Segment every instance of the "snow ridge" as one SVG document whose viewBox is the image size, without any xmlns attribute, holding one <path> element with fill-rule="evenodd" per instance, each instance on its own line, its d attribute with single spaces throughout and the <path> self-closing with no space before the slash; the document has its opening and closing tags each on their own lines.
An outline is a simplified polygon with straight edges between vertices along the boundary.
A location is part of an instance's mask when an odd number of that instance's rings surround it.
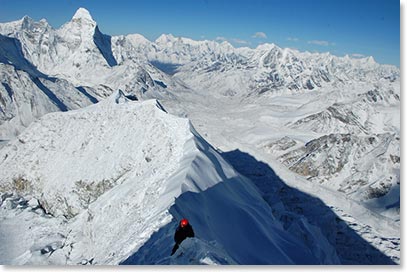
<svg viewBox="0 0 407 272">
<path fill-rule="evenodd" d="M 143 245 L 154 232 L 169 224 L 172 229 L 179 217 L 184 216 L 189 217 L 201 240 L 208 242 L 214 240 L 239 264 L 259 263 L 319 263 L 323 261 L 318 259 L 299 241 L 283 230 L 271 214 L 269 206 L 264 202 L 256 189 L 228 165 L 215 150 L 194 131 L 187 119 L 177 118 L 164 112 L 155 100 L 136 102 L 124 100 L 117 104 L 123 94 L 117 91 L 111 98 L 83 109 L 61 113 L 50 113 L 31 125 L 16 140 L 12 141 L 0 150 L 2 176 L 0 182 L 3 199 L 9 199 L 11 195 L 38 203 L 47 214 L 47 221 L 28 210 L 20 211 L 11 206 L 0 210 L 8 219 L 1 221 L 4 236 L 16 235 L 13 230 L 3 227 L 15 218 L 28 217 L 27 225 L 40 221 L 46 228 L 56 228 L 56 224 L 61 235 L 51 239 L 41 232 L 32 233 L 32 240 L 24 245 L 8 240 L 3 241 L 0 252 L 5 252 L 7 248 L 15 249 L 14 254 L 0 255 L 2 263 L 15 264 L 52 263 L 56 264 L 90 262 L 94 264 L 116 264 L 123 261 Z M 249 255 L 239 249 L 257 247 L 268 248 L 262 254 Z M 236 244 L 236 237 L 248 235 L 254 228 L 258 234 L 252 241 L 242 240 L 240 244 Z M 243 225 L 230 236 L 225 229 L 231 222 Z M 218 221 L 227 214 L 229 219 L 222 224 Z M 257 218 L 254 224 L 249 222 L 254 213 Z M 169 253 L 172 243 L 167 242 L 165 246 Z M 41 253 L 52 250 L 52 257 Z M 202 203 L 207 203 L 207 207 L 202 207 Z M 26 253 L 20 256 L 21 249 Z M 39 246 L 46 241 L 47 245 Z M 11 167 L 18 164 L 19 168 Z"/>
<path fill-rule="evenodd" d="M 138 34 L 111 36 L 103 34 L 87 10 L 80 7 L 69 22 L 56 30 L 43 19 L 37 22 L 26 16 L 18 21 L 0 24 L 0 200 L 1 214 L 5 220 L 0 223 L 4 235 L 0 237 L 0 262 L 19 264 L 51 264 L 186 263 L 185 255 L 195 259 L 193 263 L 349 263 L 377 260 L 382 263 L 399 262 L 400 244 L 399 226 L 400 194 L 400 71 L 397 67 L 377 64 L 373 57 L 362 58 L 340 57 L 327 53 L 302 52 L 265 43 L 255 48 L 235 48 L 227 42 L 201 41 L 164 34 L 153 42 Z M 294 184 L 312 195 L 316 192 L 346 224 L 333 217 L 317 222 L 313 221 L 312 210 L 301 212 L 305 203 L 294 204 L 283 192 L 265 185 L 258 162 L 251 171 L 250 181 L 239 175 L 201 135 L 223 150 L 246 149 L 281 171 L 287 184 Z M 172 234 L 179 218 L 189 217 L 200 236 L 186 242 L 184 255 L 170 258 L 166 255 L 172 244 Z M 373 254 L 352 238 L 354 250 L 361 257 L 357 260 L 343 250 L 348 240 L 338 240 L 348 225 L 378 250 Z M 261 248 L 262 253 L 254 256 L 240 248 L 254 248 L 251 242 L 243 241 L 237 246 L 234 238 L 243 236 L 255 228 L 259 234 L 254 240 Z M 224 220 L 243 227 L 231 230 L 214 223 Z M 152 249 L 161 240 L 163 255 L 156 256 Z M 190 118 L 197 129 L 186 119 L 174 117 L 171 113 Z M 44 236 L 42 229 L 49 229 L 55 236 Z M 32 238 L 25 232 L 34 226 Z M 119 242 L 109 238 L 116 232 Z M 214 255 L 202 254 L 209 248 Z M 29 241 L 26 248 L 19 240 Z M 323 226 L 329 226 L 330 232 L 324 231 Z M 201 218 L 201 208 L 206 217 Z"/>
</svg>

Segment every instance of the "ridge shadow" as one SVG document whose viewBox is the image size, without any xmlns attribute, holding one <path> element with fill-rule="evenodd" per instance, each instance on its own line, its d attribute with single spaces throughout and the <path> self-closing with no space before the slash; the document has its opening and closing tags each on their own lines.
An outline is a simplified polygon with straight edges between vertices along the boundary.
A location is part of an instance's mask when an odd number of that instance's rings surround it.
<svg viewBox="0 0 407 272">
<path fill-rule="evenodd" d="M 287 212 L 282 213 L 273 208 L 273 215 L 281 222 L 285 229 L 288 229 L 293 220 L 300 218 L 305 218 L 312 225 L 317 227 L 328 241 L 335 249 L 341 264 L 350 265 L 397 265 L 392 259 L 373 246 L 363 238 L 344 221 L 337 216 L 334 211 L 321 200 L 297 189 L 289 186 L 279 177 L 269 165 L 261 161 L 259 161 L 248 153 L 237 149 L 233 151 L 221 153 L 222 157 L 232 165 L 236 171 L 249 178 L 262 194 L 264 199 L 272 208 L 277 204 L 282 204 Z"/>
<path fill-rule="evenodd" d="M 287 264 L 312 265 L 320 264 L 316 256 L 323 256 L 324 264 L 363 265 L 396 265 L 393 260 L 374 247 L 336 215 L 332 208 L 326 205 L 320 199 L 288 186 L 280 179 L 269 165 L 257 160 L 249 154 L 239 150 L 235 150 L 221 154 L 235 169 L 247 177 L 244 181 L 251 184 L 247 186 L 233 178 L 225 180 L 201 192 L 195 192 L 187 191 L 179 196 L 169 210 L 173 217 L 172 221 L 163 226 L 151 235 L 149 239 L 135 252 L 119 264 L 124 265 L 138 265 L 171 264 L 170 253 L 174 243 L 173 236 L 179 220 L 184 217 L 189 219 L 197 237 L 208 242 L 217 241 L 230 256 L 234 260 L 239 260 L 244 265 L 283 265 Z M 255 204 L 256 210 L 241 206 L 234 201 L 246 194 L 251 195 L 244 189 L 257 190 L 268 204 Z M 292 226 L 305 221 L 312 226 L 313 233 L 321 236 L 306 237 L 302 236 L 301 230 Z M 267 243 L 268 235 L 272 235 L 273 240 L 285 239 L 284 250 L 290 254 L 286 259 L 276 247 Z M 285 230 L 263 223 L 264 215 L 272 217 L 282 225 Z M 305 246 L 291 242 L 293 238 L 304 240 Z M 248 237 L 242 237 L 242 234 L 250 234 L 250 240 L 255 239 L 254 243 L 247 242 Z M 331 247 L 321 246 L 322 241 L 328 241 Z M 332 252 L 324 252 L 323 248 L 333 248 Z M 254 221 L 263 222 L 261 228 Z M 269 262 L 265 263 L 264 257 L 270 257 Z M 250 197 L 245 200 L 259 201 Z M 260 252 L 267 252 L 260 257 Z"/>
</svg>

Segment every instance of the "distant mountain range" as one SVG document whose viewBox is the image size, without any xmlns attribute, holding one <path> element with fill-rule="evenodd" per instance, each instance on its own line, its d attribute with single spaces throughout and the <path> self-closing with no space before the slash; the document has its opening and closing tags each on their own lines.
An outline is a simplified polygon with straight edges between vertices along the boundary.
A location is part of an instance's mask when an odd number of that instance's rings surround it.
<svg viewBox="0 0 407 272">
<path fill-rule="evenodd" d="M 126 262 L 165 264 L 189 264 L 185 257 L 171 258 L 162 253 L 152 259 L 154 243 L 163 243 L 158 247 L 164 251 L 171 246 L 171 233 L 179 216 L 190 216 L 202 237 L 188 244 L 196 263 L 243 264 L 262 263 L 307 263 L 336 264 L 357 262 L 353 257 L 342 253 L 347 243 L 338 240 L 343 230 L 333 229 L 337 236 L 333 237 L 299 212 L 292 213 L 288 198 L 276 195 L 276 201 L 267 201 L 267 192 L 246 184 L 248 180 L 235 171 L 215 149 L 244 146 L 280 165 L 287 173 L 296 175 L 323 191 L 319 197 L 347 197 L 358 215 L 367 210 L 390 225 L 388 230 L 383 230 L 372 220 L 345 213 L 339 215 L 356 221 L 355 231 L 360 235 L 369 226 L 367 241 L 379 249 L 363 248 L 362 264 L 399 262 L 400 174 L 400 69 L 394 66 L 377 64 L 372 57 L 360 58 L 340 57 L 327 53 L 302 52 L 265 43 L 255 48 L 235 48 L 227 42 L 199 41 L 164 34 L 152 42 L 138 34 L 111 36 L 102 33 L 88 11 L 81 7 L 69 21 L 56 30 L 43 19 L 37 22 L 26 16 L 18 21 L 0 24 L 0 142 L 1 200 L 4 234 L 18 236 L 19 232 L 5 226 L 28 217 L 26 228 L 39 225 L 30 249 L 9 240 L 0 247 L 0 263 L 27 264 L 60 263 L 115 264 Z M 223 239 L 228 231 L 211 223 L 214 218 L 229 221 L 244 228 Z M 234 243 L 233 235 L 248 235 L 250 223 L 244 220 L 252 222 L 260 234 L 251 242 Z M 252 247 L 261 242 L 263 253 L 257 258 L 233 247 Z M 222 205 L 221 195 L 233 194 L 225 200 L 227 208 L 216 211 L 210 201 Z M 187 205 L 189 200 L 197 210 L 205 200 L 203 219 Z M 47 238 L 41 231 L 48 228 L 61 235 Z M 279 234 L 278 240 L 263 230 L 268 228 Z M 291 225 L 282 217 L 290 209 Z M 249 174 L 257 175 L 256 169 L 243 168 Z M 186 120 L 170 114 L 190 118 L 196 129 Z M 201 137 L 208 136 L 213 147 Z M 118 239 L 130 227 L 131 232 Z M 253 220 L 251 212 L 261 217 Z M 299 238 L 297 233 L 303 233 L 306 239 Z M 7 254 L 5 246 L 14 249 Z M 120 211 L 127 214 L 115 217 Z M 312 251 L 317 244 L 320 251 Z M 161 204 L 157 211 L 154 203 Z"/>
</svg>

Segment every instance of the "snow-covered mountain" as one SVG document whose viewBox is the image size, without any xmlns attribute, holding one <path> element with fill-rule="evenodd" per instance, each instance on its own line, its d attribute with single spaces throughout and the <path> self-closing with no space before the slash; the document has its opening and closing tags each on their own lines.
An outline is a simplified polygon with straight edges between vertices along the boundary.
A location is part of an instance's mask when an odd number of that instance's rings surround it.
<svg viewBox="0 0 407 272">
<path fill-rule="evenodd" d="M 112 94 L 114 90 L 120 89 L 136 99 L 141 99 L 153 97 L 160 98 L 171 96 L 167 88 L 183 88 L 161 71 L 146 63 L 141 66 L 138 60 L 129 58 L 119 65 L 113 56 L 111 42 L 112 37 L 101 33 L 97 25 L 87 10 L 80 8 L 69 22 L 58 29 L 53 29 L 45 19 L 36 22 L 27 16 L 18 21 L 0 24 L 0 55 L 1 73 L 5 76 L 1 76 L 0 95 L 2 103 L 0 125 L 1 140 L 7 140 L 17 135 L 34 120 L 49 112 L 77 109 L 96 102 Z"/>
<path fill-rule="evenodd" d="M 25 59 L 21 50 L 21 43 L 16 39 L 0 35 L 0 79 L 1 83 L 0 88 L 0 101 L 1 105 L 0 116 L 0 139 L 5 140 L 13 138 L 17 135 L 34 120 L 49 112 L 58 111 L 65 111 L 82 107 L 98 101 L 97 97 L 93 89 L 86 89 L 82 87 L 76 87 L 67 80 L 46 75 L 37 70 L 38 69 Z"/>
<path fill-rule="evenodd" d="M 212 263 L 223 264 L 246 263 L 301 263 L 306 259 L 295 255 L 301 251 L 313 263 L 379 264 L 400 262 L 400 71 L 397 67 L 379 64 L 371 57 L 362 58 L 340 57 L 327 53 L 302 52 L 265 43 L 255 48 L 235 48 L 227 42 L 201 41 L 165 34 L 151 42 L 139 34 L 111 36 L 102 33 L 88 11 L 80 7 L 69 22 L 55 30 L 45 19 L 36 22 L 27 16 L 18 21 L 0 24 L 0 149 L 2 228 L 0 259 L 12 263 L 86 263 L 161 264 Z M 177 219 L 189 216 L 201 237 L 187 241 L 182 254 L 169 259 L 167 252 Z M 256 257 L 236 248 L 235 237 L 247 232 L 251 224 L 260 230 L 255 243 L 261 243 L 266 253 Z M 242 227 L 233 232 L 210 222 L 225 218 Z M 186 119 L 179 119 L 163 112 L 151 98 L 159 99 L 168 112 L 190 119 L 198 131 L 193 129 Z M 237 170 L 249 177 L 250 181 L 231 168 L 206 140 L 216 147 Z M 287 240 L 300 249 L 287 255 Z M 17 239 L 28 239 L 32 247 L 21 246 Z M 35 236 L 29 236 L 24 229 L 34 228 Z M 14 227 L 20 220 L 25 222 L 17 231 Z M 250 247 L 252 242 L 238 241 L 245 247 Z M 158 255 L 153 249 L 159 247 L 163 253 Z M 204 219 L 196 212 L 203 208 Z M 119 216 L 117 211 L 124 211 L 128 216 Z M 279 232 L 279 238 L 269 236 Z M 127 234 L 119 238 L 118 232 Z M 313 208 L 306 210 L 312 201 Z M 223 214 L 231 214 L 233 220 Z"/>
<path fill-rule="evenodd" d="M 243 92 L 246 96 L 250 93 L 261 94 L 275 91 L 283 87 L 294 91 L 315 89 L 325 86 L 341 86 L 352 81 L 361 81 L 385 79 L 394 82 L 399 76 L 399 70 L 392 66 L 377 64 L 372 57 L 358 59 L 347 57 L 337 57 L 327 53 L 322 54 L 296 51 L 288 48 L 281 48 L 274 44 L 263 44 L 254 49 L 246 48 L 235 48 L 226 42 L 219 43 L 214 41 L 199 41 L 163 34 L 153 43 L 137 33 L 124 36 L 109 36 L 101 33 L 96 23 L 87 10 L 80 8 L 68 23 L 55 30 L 44 19 L 37 22 L 26 16 L 18 21 L 0 24 L 0 34 L 20 40 L 24 57 L 42 72 L 49 75 L 60 75 L 76 83 L 84 82 L 98 85 L 104 82 L 113 89 L 117 88 L 116 83 L 106 78 L 106 72 L 122 72 L 117 66 L 132 66 L 138 63 L 150 72 L 151 64 L 170 74 L 177 72 L 177 78 L 181 78 L 187 83 L 206 80 L 208 77 L 215 78 L 222 76 L 235 78 L 250 73 L 245 85 L 232 91 Z M 224 79 L 222 89 L 229 87 L 232 83 Z"/>
<path fill-rule="evenodd" d="M 140 58 L 146 59 L 169 74 L 176 74 L 176 78 L 180 78 L 192 88 L 209 91 L 214 89 L 218 93 L 225 95 L 259 95 L 287 90 L 294 92 L 317 89 L 323 87 L 342 87 L 349 83 L 363 81 L 361 82 L 378 81 L 382 79 L 394 82 L 399 76 L 399 71 L 396 67 L 377 64 L 372 57 L 357 59 L 346 56 L 342 58 L 326 53 L 322 54 L 318 53 L 301 52 L 287 48 L 281 48 L 274 44 L 263 44 L 254 49 L 246 48 L 234 48 L 228 42 L 219 43 L 212 41 L 195 41 L 187 38 L 175 37 L 170 34 L 163 34 L 155 42 L 150 42 L 138 35 L 136 40 L 133 35 L 126 37 L 121 37 L 120 42 L 113 45 L 114 52 L 120 52 L 124 50 L 118 50 L 123 41 L 130 40 L 132 51 Z M 117 59 L 123 59 L 129 56 L 114 53 Z"/>
<path fill-rule="evenodd" d="M 293 150 L 281 156 L 280 159 L 289 169 L 306 177 L 310 180 L 324 184 L 326 183 L 337 190 L 362 201 L 372 203 L 369 205 L 377 205 L 381 212 L 393 213 L 396 217 L 399 213 L 400 205 L 398 197 L 400 193 L 400 139 L 390 134 L 382 134 L 371 136 L 355 136 L 351 134 L 331 134 L 308 142 L 305 146 Z"/>
<path fill-rule="evenodd" d="M 215 108 L 218 115 L 228 120 L 225 128 L 214 138 L 240 135 L 246 144 L 254 142 L 260 152 L 266 152 L 271 154 L 289 169 L 313 181 L 342 192 L 383 214 L 391 215 L 394 219 L 399 220 L 399 187 L 400 127 L 400 70 L 393 66 L 377 64 L 372 57 L 355 59 L 348 56 L 339 57 L 328 54 L 301 52 L 287 48 L 283 49 L 273 44 L 261 45 L 254 49 L 246 48 L 230 48 L 225 44 L 218 44 L 205 41 L 192 42 L 184 38 L 176 38 L 169 35 L 160 37 L 157 44 L 166 44 L 167 51 L 182 52 L 190 51 L 190 58 L 184 61 L 183 57 L 187 53 L 182 53 L 177 62 L 171 62 L 166 64 L 177 65 L 173 76 L 180 79 L 210 102 L 205 103 L 206 108 Z M 195 109 L 191 106 L 189 112 L 191 119 L 211 128 L 201 129 L 202 133 L 215 134 L 220 126 L 206 125 L 210 122 L 219 123 L 216 116 L 209 121 L 197 115 L 208 115 L 205 109 Z M 329 168 L 330 162 L 317 159 L 310 149 L 318 142 L 319 152 L 325 153 L 326 159 L 332 159 L 334 168 L 323 174 L 325 168 Z M 283 150 L 273 150 L 268 147 L 285 139 L 292 134 L 292 145 Z M 374 139 L 382 152 L 372 156 L 370 144 L 367 139 Z M 346 134 L 345 139 L 352 138 L 350 142 L 339 141 L 336 148 L 330 148 L 329 142 L 333 143 Z M 231 104 L 228 112 L 222 109 L 222 104 Z M 381 190 L 383 194 L 370 194 L 366 196 L 367 192 Z M 206 53 L 206 49 L 212 46 L 211 54 Z M 254 121 L 242 124 L 245 119 Z M 356 186 L 345 186 L 352 183 Z"/>
<path fill-rule="evenodd" d="M 199 258 L 196 262 L 255 264 L 303 264 L 331 262 L 333 255 L 327 257 L 307 247 L 305 243 L 284 230 L 278 221 L 274 219 L 270 208 L 253 185 L 235 171 L 222 158 L 193 128 L 187 119 L 174 117 L 167 113 L 157 101 L 134 102 L 127 99 L 120 91 L 111 97 L 95 105 L 83 109 L 61 113 L 48 114 L 32 124 L 15 140 L 10 142 L 0 150 L 1 187 L 1 235 L 0 258 L 2 264 L 77 264 L 85 261 L 94 264 L 116 264 L 131 260 L 138 263 L 147 257 L 153 263 L 177 262 L 178 255 L 168 258 L 173 244 L 172 236 L 179 218 L 188 217 L 195 230 L 196 238 L 194 247 Z M 144 251 L 142 256 L 132 255 L 151 239 L 152 235 L 161 243 Z M 24 244 L 8 237 L 23 237 Z M 211 252 L 201 253 L 204 247 L 209 247 Z M 15 227 L 16 220 L 23 220 Z"/>
</svg>

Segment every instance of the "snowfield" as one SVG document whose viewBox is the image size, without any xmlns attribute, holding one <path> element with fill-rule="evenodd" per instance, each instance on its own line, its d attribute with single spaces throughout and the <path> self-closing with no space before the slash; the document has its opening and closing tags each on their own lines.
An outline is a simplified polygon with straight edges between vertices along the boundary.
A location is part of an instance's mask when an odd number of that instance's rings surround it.
<svg viewBox="0 0 407 272">
<path fill-rule="evenodd" d="M 210 264 L 400 264 L 400 160 L 400 68 L 378 64 L 372 57 L 360 58 L 340 57 L 327 53 L 301 52 L 271 44 L 262 44 L 255 48 L 235 48 L 227 42 L 201 41 L 165 34 L 152 42 L 138 34 L 111 36 L 103 34 L 87 9 L 79 8 L 70 21 L 55 30 L 44 18 L 38 22 L 27 16 L 17 21 L 0 24 L 0 264 L 22 265 L 55 264 Z M 174 256 L 169 256 L 174 243 L 173 236 L 179 220 L 184 217 L 189 218 L 197 237 L 185 240 Z"/>
</svg>

